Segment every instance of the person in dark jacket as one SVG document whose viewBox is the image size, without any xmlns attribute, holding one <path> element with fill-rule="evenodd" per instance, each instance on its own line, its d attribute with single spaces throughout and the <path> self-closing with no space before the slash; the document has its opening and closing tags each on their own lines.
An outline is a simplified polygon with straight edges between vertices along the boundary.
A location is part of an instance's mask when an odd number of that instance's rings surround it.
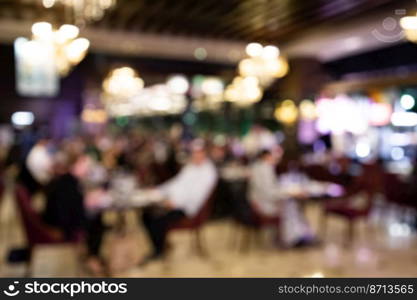
<svg viewBox="0 0 417 300">
<path fill-rule="evenodd" d="M 62 157 L 56 161 L 55 172 L 56 174 L 46 188 L 46 206 L 43 215 L 44 221 L 49 225 L 61 231 L 64 239 L 70 241 L 76 239 L 78 234 L 84 230 L 86 225 L 86 219 L 83 199 L 83 193 L 78 179 L 80 175 L 75 172 L 74 165 L 77 159 L 70 159 L 66 157 Z"/>
<path fill-rule="evenodd" d="M 85 178 L 88 168 L 88 164 L 84 155 L 77 158 L 70 158 L 62 154 L 60 158 L 58 154 L 55 165 L 55 176 L 46 189 L 46 207 L 43 214 L 43 218 L 46 223 L 61 233 L 63 240 L 70 241 L 80 240 L 80 236 L 85 236 L 86 240 L 88 258 L 86 264 L 88 269 L 95 275 L 103 275 L 103 265 L 99 255 L 102 239 L 105 231 L 105 227 L 102 222 L 101 214 L 87 215 L 84 203 L 84 195 L 81 183 L 82 178 Z"/>
</svg>

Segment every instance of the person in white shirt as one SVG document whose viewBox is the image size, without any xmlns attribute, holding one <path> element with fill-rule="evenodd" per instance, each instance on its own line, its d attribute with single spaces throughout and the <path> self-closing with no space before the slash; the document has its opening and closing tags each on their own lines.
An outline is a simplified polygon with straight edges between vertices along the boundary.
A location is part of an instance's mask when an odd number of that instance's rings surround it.
<svg viewBox="0 0 417 300">
<path fill-rule="evenodd" d="M 278 178 L 275 173 L 275 168 L 280 158 L 280 153 L 265 150 L 261 152 L 258 160 L 253 164 L 249 181 L 249 199 L 256 212 L 267 217 L 280 217 L 279 230 L 279 239 L 282 246 L 289 247 L 310 244 L 313 240 L 313 236 L 309 225 L 305 217 L 299 209 L 297 201 L 289 194 L 285 192 L 285 187 L 280 186 Z"/>
<path fill-rule="evenodd" d="M 153 259 L 160 257 L 163 253 L 165 247 L 166 233 L 170 225 L 185 217 L 191 218 L 197 215 L 200 210 L 208 199 L 214 188 L 217 180 L 217 172 L 213 163 L 207 157 L 204 145 L 201 141 L 196 141 L 192 143 L 190 160 L 180 171 L 175 177 L 157 188 L 164 196 L 164 201 L 156 207 L 149 208 L 143 212 L 143 222 L 152 242 L 154 249 L 153 253 L 146 260 Z"/>
<path fill-rule="evenodd" d="M 271 217 L 279 215 L 280 209 L 280 204 L 283 200 L 280 194 L 277 177 L 275 173 L 275 167 L 279 159 L 279 154 L 267 150 L 261 152 L 258 160 L 252 165 L 249 182 L 249 199 L 255 209 L 263 215 Z"/>
<path fill-rule="evenodd" d="M 52 177 L 52 173 L 53 159 L 51 155 L 48 150 L 48 140 L 42 139 L 31 149 L 26 160 L 26 166 L 30 173 L 37 182 L 42 185 L 46 185 L 50 181 Z"/>
</svg>

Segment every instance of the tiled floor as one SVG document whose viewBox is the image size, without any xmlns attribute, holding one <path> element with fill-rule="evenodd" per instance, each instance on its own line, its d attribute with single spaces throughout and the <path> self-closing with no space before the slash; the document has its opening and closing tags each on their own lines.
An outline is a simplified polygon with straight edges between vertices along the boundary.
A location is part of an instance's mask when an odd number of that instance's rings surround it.
<svg viewBox="0 0 417 300">
<path fill-rule="evenodd" d="M 121 270 L 115 271 L 113 276 L 130 277 L 309 277 L 314 276 L 337 277 L 417 277 L 417 237 L 408 235 L 393 237 L 387 231 L 364 222 L 359 224 L 357 237 L 352 245 L 346 247 L 343 237 L 344 223 L 337 219 L 330 219 L 327 236 L 321 247 L 299 250 L 277 250 L 268 243 L 267 235 L 262 242 L 257 241 L 247 253 L 241 253 L 237 247 L 232 247 L 231 242 L 238 234 L 236 227 L 229 220 L 212 222 L 205 227 L 204 235 L 208 248 L 208 258 L 201 258 L 193 251 L 189 232 L 174 233 L 171 237 L 173 250 L 164 261 L 155 262 L 140 268 L 131 263 L 147 252 L 147 240 L 140 228 L 135 223 L 136 218 L 130 214 L 128 224 L 130 231 L 126 242 L 111 233 L 107 236 L 103 252 L 118 253 L 118 265 L 127 265 Z M 64 246 L 39 248 L 36 252 L 33 268 L 33 275 L 38 277 L 51 276 L 63 277 L 70 276 L 86 276 L 82 269 L 77 267 L 75 252 L 72 248 Z M 12 265 L 5 263 L 5 256 L 10 248 L 24 244 L 19 218 L 16 214 L 9 192 L 0 210 L 0 276 L 22 276 L 25 269 L 23 265 Z M 308 207 L 308 217 L 312 224 L 317 228 L 321 208 L 315 204 Z M 124 245 L 118 248 L 113 245 Z"/>
</svg>

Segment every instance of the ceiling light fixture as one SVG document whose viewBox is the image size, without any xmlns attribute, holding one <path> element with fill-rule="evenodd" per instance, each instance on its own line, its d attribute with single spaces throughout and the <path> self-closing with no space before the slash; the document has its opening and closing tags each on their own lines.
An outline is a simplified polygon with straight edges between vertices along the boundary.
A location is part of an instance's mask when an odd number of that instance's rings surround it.
<svg viewBox="0 0 417 300">
<path fill-rule="evenodd" d="M 104 16 L 105 12 L 115 6 L 117 0 L 42 0 L 42 3 L 45 8 L 51 8 L 57 5 L 61 5 L 71 10 L 74 20 L 77 25 L 83 25 L 88 22 L 98 21 Z"/>
</svg>

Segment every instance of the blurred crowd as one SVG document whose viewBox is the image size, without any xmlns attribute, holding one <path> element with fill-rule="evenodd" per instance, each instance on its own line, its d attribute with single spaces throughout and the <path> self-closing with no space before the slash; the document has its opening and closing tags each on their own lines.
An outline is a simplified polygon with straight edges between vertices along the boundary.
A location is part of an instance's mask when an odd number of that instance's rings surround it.
<svg viewBox="0 0 417 300">
<path fill-rule="evenodd" d="M 142 210 L 141 221 L 149 235 L 153 250 L 141 263 L 162 257 L 167 247 L 166 234 L 173 225 L 184 219 L 197 217 L 206 200 L 217 190 L 211 217 L 232 217 L 247 226 L 265 224 L 274 227 L 284 227 L 285 233 L 281 230 L 276 235 L 276 243 L 286 247 L 318 244 L 318 238 L 310 227 L 298 199 L 327 197 L 346 201 L 325 202 L 324 211 L 348 215 L 352 218 L 361 214 L 369 214 L 375 201 L 384 201 L 414 213 L 400 215 L 407 216 L 410 226 L 416 226 L 415 214 L 417 191 L 417 165 L 407 178 L 401 178 L 386 171 L 383 160 L 375 159 L 365 163 L 351 158 L 336 156 L 327 148 L 305 151 L 296 159 L 281 146 L 282 137 L 256 124 L 243 138 L 208 133 L 191 138 L 185 137 L 180 125 L 167 130 L 154 131 L 135 129 L 112 131 L 92 136 L 78 135 L 58 141 L 33 131 L 22 131 L 14 139 L 2 133 L 1 161 L 3 171 L 12 166 L 16 166 L 16 186 L 24 189 L 29 198 L 41 193 L 45 199 L 45 206 L 40 215 L 48 230 L 48 234 L 58 241 L 73 241 L 82 240 L 86 245 L 86 255 L 92 272 L 100 274 L 104 265 L 100 258 L 100 248 L 106 227 L 103 223 L 102 212 L 116 201 L 135 192 L 135 188 L 152 192 L 162 199 Z M 309 194 L 304 190 L 295 191 L 288 188 L 293 182 L 306 186 L 318 181 L 327 183 L 325 192 Z"/>
</svg>

